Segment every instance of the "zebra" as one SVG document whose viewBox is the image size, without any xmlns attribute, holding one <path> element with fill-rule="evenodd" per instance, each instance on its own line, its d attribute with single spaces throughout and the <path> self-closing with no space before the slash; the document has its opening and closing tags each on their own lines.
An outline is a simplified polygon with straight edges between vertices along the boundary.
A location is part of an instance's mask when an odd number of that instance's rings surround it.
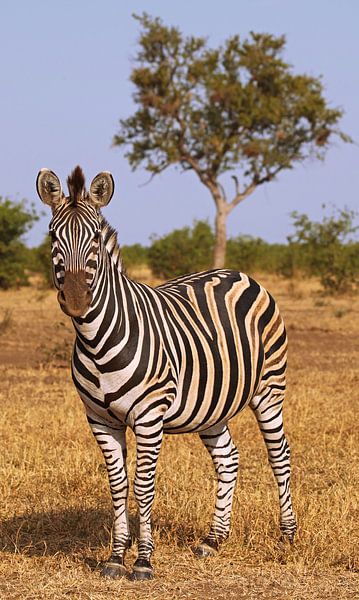
<svg viewBox="0 0 359 600">
<path fill-rule="evenodd" d="M 274 299 L 259 283 L 243 273 L 224 269 L 215 269 L 179 277 L 154 288 L 130 279 L 123 270 L 116 232 L 103 217 L 101 210 L 113 198 L 114 180 L 109 172 L 101 172 L 93 180 L 87 192 L 83 171 L 78 165 L 67 179 L 69 195 L 65 197 L 60 180 L 55 173 L 47 169 L 40 169 L 36 183 L 39 196 L 53 210 L 50 225 L 52 267 L 58 302 L 63 312 L 72 318 L 76 336 L 72 358 L 72 379 L 85 408 L 88 423 L 103 454 L 107 469 L 114 510 L 111 554 L 101 570 L 104 576 L 113 578 L 129 575 L 125 565 L 125 554 L 131 543 L 128 512 L 128 481 L 126 467 L 126 427 L 132 428 L 136 439 L 136 466 L 134 489 L 139 515 L 139 534 L 137 556 L 130 576 L 132 580 L 152 579 L 154 573 L 151 561 L 154 545 L 151 530 L 151 510 L 154 498 L 155 471 L 164 434 L 197 433 L 211 456 L 217 478 L 217 491 L 213 519 L 208 533 L 194 550 L 197 557 L 214 556 L 229 533 L 232 505 L 239 463 L 238 452 L 230 433 L 228 421 L 248 405 L 254 412 L 267 449 L 269 461 L 278 486 L 281 531 L 283 538 L 292 542 L 296 531 L 296 522 L 292 507 L 290 487 L 290 449 L 284 433 L 282 412 L 287 358 L 287 340 L 285 326 Z"/>
</svg>

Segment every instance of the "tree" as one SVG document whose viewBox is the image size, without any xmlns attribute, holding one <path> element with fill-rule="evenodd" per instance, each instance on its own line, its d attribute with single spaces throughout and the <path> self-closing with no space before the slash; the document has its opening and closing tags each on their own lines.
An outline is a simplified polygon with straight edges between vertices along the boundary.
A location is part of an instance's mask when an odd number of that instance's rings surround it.
<svg viewBox="0 0 359 600">
<path fill-rule="evenodd" d="M 324 216 L 321 222 L 311 221 L 307 214 L 292 213 L 293 225 L 296 233 L 288 237 L 289 246 L 295 253 L 298 249 L 302 255 L 301 259 L 302 267 L 306 267 L 309 274 L 318 276 L 325 291 L 329 293 L 340 293 L 350 291 L 357 287 L 359 280 L 359 262 L 358 243 L 349 237 L 358 231 L 359 226 L 354 225 L 355 212 L 347 209 L 335 210 L 330 216 Z"/>
<path fill-rule="evenodd" d="M 337 124 L 344 111 L 337 108 L 329 108 L 323 96 L 323 87 L 320 79 L 292 73 L 290 66 L 282 58 L 286 38 L 265 34 L 251 33 L 250 38 L 241 41 L 238 35 L 228 38 L 223 45 L 215 49 L 209 48 L 203 37 L 185 37 L 176 27 L 168 27 L 158 18 L 153 18 L 145 13 L 140 16 L 134 15 L 142 27 L 139 44 L 131 79 L 135 86 L 134 100 L 139 109 L 129 118 L 120 120 L 120 128 L 113 141 L 115 146 L 129 145 L 126 155 L 133 169 L 143 165 L 154 176 L 172 165 L 178 165 L 184 170 L 193 170 L 211 194 L 216 205 L 214 267 L 222 267 L 225 259 L 227 218 L 231 211 L 259 186 L 272 180 L 282 171 L 288 169 L 314 155 L 322 160 L 334 134 L 347 142 L 351 139 L 338 129 Z M 220 179 L 227 173 L 231 173 L 234 183 L 234 192 L 230 199 Z"/>
<path fill-rule="evenodd" d="M 28 259 L 28 254 L 27 249 L 21 239 L 24 234 L 30 229 L 38 217 L 33 207 L 27 207 L 24 201 L 16 203 L 8 199 L 0 197 L 0 288 L 6 289 L 15 285 L 26 283 L 27 280 L 25 270 Z"/>
</svg>

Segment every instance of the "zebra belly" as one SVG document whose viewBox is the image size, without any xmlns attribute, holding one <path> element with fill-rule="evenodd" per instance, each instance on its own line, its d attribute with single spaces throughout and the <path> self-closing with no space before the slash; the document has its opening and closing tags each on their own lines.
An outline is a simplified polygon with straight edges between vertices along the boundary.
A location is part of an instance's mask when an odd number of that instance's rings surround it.
<svg viewBox="0 0 359 600">
<path fill-rule="evenodd" d="M 230 355 L 223 346 L 222 353 L 207 353 L 206 362 L 200 362 L 192 372 L 190 377 L 185 373 L 179 379 L 176 397 L 164 417 L 164 428 L 166 432 L 171 433 L 192 432 L 204 430 L 216 424 L 227 421 L 244 408 L 256 393 L 261 381 L 263 371 L 264 357 L 262 344 L 257 344 L 244 354 L 242 346 L 236 348 L 236 355 Z"/>
<path fill-rule="evenodd" d="M 184 413 L 181 418 L 173 419 L 166 414 L 164 420 L 164 431 L 168 434 L 191 433 L 199 432 L 210 428 L 215 425 L 226 422 L 246 407 L 251 398 L 247 398 L 246 400 L 242 399 L 238 402 L 234 402 L 227 408 L 221 407 L 209 414 L 207 414 L 201 419 L 201 415 L 196 413 L 195 415 L 189 414 L 186 419 Z"/>
</svg>

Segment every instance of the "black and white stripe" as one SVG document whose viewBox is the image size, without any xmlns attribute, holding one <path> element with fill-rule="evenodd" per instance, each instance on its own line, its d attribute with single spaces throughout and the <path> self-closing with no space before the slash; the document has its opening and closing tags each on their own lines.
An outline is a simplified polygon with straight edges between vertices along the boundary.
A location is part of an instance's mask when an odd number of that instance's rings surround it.
<svg viewBox="0 0 359 600">
<path fill-rule="evenodd" d="M 72 364 L 73 380 L 86 409 L 89 424 L 105 457 L 115 513 L 114 519 L 112 553 L 103 573 L 113 576 L 123 573 L 124 554 L 130 539 L 127 505 L 128 487 L 126 468 L 126 426 L 135 432 L 137 447 L 137 460 L 134 487 L 140 515 L 140 531 L 137 560 L 134 566 L 133 578 L 149 578 L 152 574 L 150 559 L 153 548 L 150 519 L 154 493 L 155 472 L 163 434 L 198 432 L 212 458 L 218 480 L 217 498 L 210 531 L 196 551 L 198 555 L 212 555 L 229 533 L 231 510 L 238 468 L 238 453 L 228 429 L 228 421 L 248 404 L 254 411 L 268 451 L 269 459 L 279 489 L 280 525 L 282 532 L 292 539 L 296 528 L 290 493 L 290 450 L 283 431 L 282 404 L 284 399 L 287 344 L 285 328 L 276 303 L 264 288 L 243 273 L 226 270 L 214 270 L 182 277 L 154 288 L 130 280 L 122 271 L 119 249 L 114 232 L 91 202 L 89 195 L 83 194 L 74 205 L 70 196 L 54 208 L 51 229 L 54 233 L 52 256 L 56 286 L 61 289 L 65 272 L 84 271 L 92 296 L 91 303 L 83 316 L 73 319 L 76 335 Z"/>
</svg>

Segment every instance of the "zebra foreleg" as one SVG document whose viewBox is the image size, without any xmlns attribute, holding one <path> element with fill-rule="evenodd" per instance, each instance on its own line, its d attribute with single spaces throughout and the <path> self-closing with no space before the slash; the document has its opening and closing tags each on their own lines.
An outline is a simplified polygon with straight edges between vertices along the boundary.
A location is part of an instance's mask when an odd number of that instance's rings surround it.
<svg viewBox="0 0 359 600">
<path fill-rule="evenodd" d="M 269 461 L 278 486 L 280 513 L 280 528 L 283 536 L 292 542 L 297 528 L 294 514 L 292 508 L 290 485 L 291 468 L 290 463 L 290 449 L 284 433 L 282 408 L 283 402 L 283 391 L 269 387 L 259 396 L 252 398 L 250 405 L 255 414 L 260 429 L 267 449 Z"/>
<path fill-rule="evenodd" d="M 232 440 L 230 432 L 226 424 L 212 427 L 199 435 L 210 454 L 213 462 L 217 477 L 217 491 L 215 507 L 212 524 L 209 533 L 197 548 L 194 549 L 195 555 L 200 558 L 215 555 L 219 547 L 220 543 L 228 537 L 230 526 L 230 522 L 233 499 L 237 476 L 239 463 L 239 458 L 238 451 Z"/>
<path fill-rule="evenodd" d="M 128 514 L 128 482 L 126 468 L 126 439 L 125 435 L 126 427 L 121 425 L 116 429 L 100 423 L 95 420 L 92 416 L 88 416 L 88 420 L 93 433 L 101 449 L 105 459 L 114 509 L 114 517 L 112 533 L 112 550 L 110 558 L 106 562 L 101 573 L 105 577 L 115 578 L 124 576 L 128 574 L 124 564 L 125 552 L 130 545 L 131 540 L 130 536 Z"/>
<path fill-rule="evenodd" d="M 139 530 L 138 557 L 134 564 L 131 576 L 131 580 L 144 580 L 153 578 L 153 568 L 150 561 L 154 546 L 151 528 L 151 513 L 155 491 L 155 474 L 157 462 L 159 456 L 163 434 L 162 416 L 154 415 L 147 415 L 146 419 L 147 423 L 136 423 L 134 430 L 136 437 L 137 454 L 136 469 L 134 484 L 134 491 L 139 510 Z"/>
</svg>

